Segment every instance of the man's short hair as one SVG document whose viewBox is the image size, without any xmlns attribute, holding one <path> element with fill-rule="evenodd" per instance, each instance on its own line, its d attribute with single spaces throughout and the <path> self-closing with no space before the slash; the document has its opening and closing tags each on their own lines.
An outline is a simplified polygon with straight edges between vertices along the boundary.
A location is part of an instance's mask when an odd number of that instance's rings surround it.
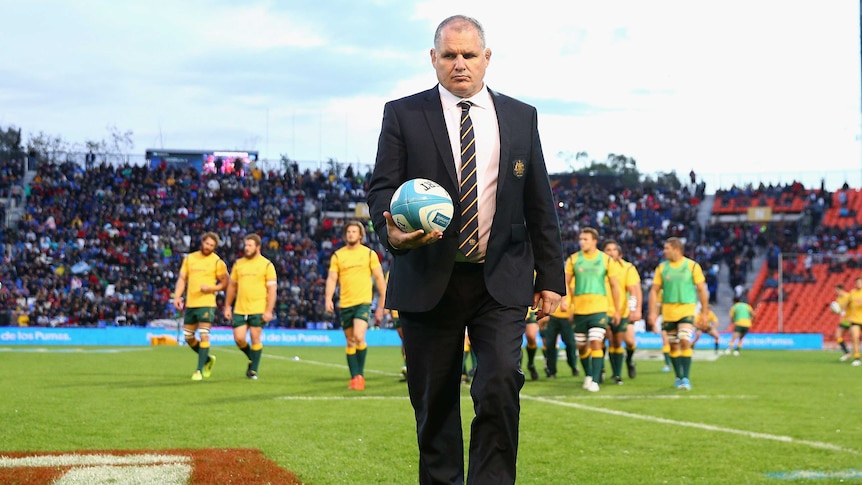
<svg viewBox="0 0 862 485">
<path fill-rule="evenodd" d="M 434 39 L 434 48 L 439 50 L 439 45 L 442 29 L 451 24 L 462 24 L 467 23 L 472 25 L 472 27 L 476 29 L 483 50 L 486 46 L 484 30 L 480 22 L 474 18 L 463 15 L 453 15 L 443 20 L 438 26 L 435 32 Z M 458 31 L 464 30 L 463 27 L 455 29 Z"/>
<path fill-rule="evenodd" d="M 250 240 L 255 242 L 256 246 L 260 247 L 262 243 L 261 239 L 259 235 L 252 233 L 254 234 L 249 234 L 244 237 L 244 240 Z"/>
</svg>

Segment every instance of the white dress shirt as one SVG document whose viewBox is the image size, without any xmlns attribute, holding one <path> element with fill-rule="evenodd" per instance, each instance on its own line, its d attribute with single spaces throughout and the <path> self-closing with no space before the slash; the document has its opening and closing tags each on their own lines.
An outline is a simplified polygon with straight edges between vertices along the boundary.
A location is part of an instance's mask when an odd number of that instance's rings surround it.
<svg viewBox="0 0 862 485">
<path fill-rule="evenodd" d="M 459 98 L 439 84 L 439 90 L 447 129 L 455 162 L 455 170 L 460 184 L 461 149 L 460 144 L 460 129 L 461 109 L 457 104 L 462 101 L 468 101 L 472 103 L 469 113 L 473 124 L 476 151 L 479 248 L 469 260 L 473 262 L 480 262 L 484 260 L 493 217 L 496 209 L 496 189 L 499 170 L 500 148 L 499 126 L 493 101 L 486 86 L 471 98 Z M 459 252 L 457 260 L 466 260 Z M 459 198 L 459 194 L 449 194 L 455 199 Z"/>
</svg>

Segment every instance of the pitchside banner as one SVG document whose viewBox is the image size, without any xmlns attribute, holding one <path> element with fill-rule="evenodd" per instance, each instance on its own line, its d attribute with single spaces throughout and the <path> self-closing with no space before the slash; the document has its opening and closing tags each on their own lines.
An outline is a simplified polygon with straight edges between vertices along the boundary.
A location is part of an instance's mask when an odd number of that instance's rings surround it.
<svg viewBox="0 0 862 485">
<path fill-rule="evenodd" d="M 175 330 L 165 330 L 137 327 L 75 328 L 9 327 L 0 327 L 0 345 L 14 345 L 117 346 L 127 345 L 132 346 L 150 345 L 153 339 L 165 337 L 175 340 L 184 340 Z M 304 330 L 264 329 L 262 338 L 265 345 L 280 346 L 347 346 L 343 332 L 339 330 Z M 366 336 L 367 343 L 372 346 L 400 346 L 401 342 L 396 330 L 369 330 Z M 215 327 L 211 330 L 210 338 L 212 345 L 235 345 L 233 337 L 232 329 Z"/>
<path fill-rule="evenodd" d="M 133 346 L 150 345 L 153 339 L 165 337 L 182 340 L 175 330 L 134 327 L 81 328 L 5 327 L 0 327 L 0 345 L 65 345 L 69 346 L 128 345 Z M 264 329 L 262 342 L 267 345 L 282 346 L 346 346 L 343 332 L 339 330 L 304 330 Z M 823 334 L 761 334 L 749 333 L 744 340 L 744 347 L 749 350 L 821 350 L 823 346 Z M 368 330 L 366 340 L 370 346 L 401 346 L 401 341 L 396 331 L 387 329 Z M 640 332 L 636 334 L 637 347 L 643 349 L 661 349 L 662 343 L 660 334 Z M 212 329 L 210 338 L 213 345 L 234 345 L 232 329 L 216 327 Z M 698 343 L 699 348 L 712 348 L 714 341 L 709 335 L 703 335 Z M 726 343 L 730 341 L 731 334 L 721 334 L 721 342 Z"/>
</svg>

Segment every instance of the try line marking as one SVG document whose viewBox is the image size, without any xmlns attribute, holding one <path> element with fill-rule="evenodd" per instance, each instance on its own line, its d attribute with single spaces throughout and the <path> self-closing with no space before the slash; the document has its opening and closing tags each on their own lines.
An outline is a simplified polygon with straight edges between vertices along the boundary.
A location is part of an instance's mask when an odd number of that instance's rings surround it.
<svg viewBox="0 0 862 485">
<path fill-rule="evenodd" d="M 577 409 L 602 413 L 617 416 L 663 424 L 687 427 L 709 431 L 739 435 L 751 438 L 775 441 L 793 444 L 797 444 L 825 450 L 843 452 L 862 456 L 862 452 L 828 443 L 797 439 L 787 436 L 775 435 L 764 433 L 753 432 L 699 423 L 682 421 L 603 408 L 595 407 L 577 403 L 567 402 L 547 398 L 521 395 L 522 399 Z"/>
</svg>

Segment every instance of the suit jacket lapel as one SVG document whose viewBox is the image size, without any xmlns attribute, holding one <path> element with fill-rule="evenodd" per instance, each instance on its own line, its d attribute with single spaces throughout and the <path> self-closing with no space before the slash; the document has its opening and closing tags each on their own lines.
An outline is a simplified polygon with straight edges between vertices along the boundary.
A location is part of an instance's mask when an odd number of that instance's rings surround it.
<svg viewBox="0 0 862 485">
<path fill-rule="evenodd" d="M 455 171 L 455 161 L 453 157 L 452 149 L 442 111 L 442 105 L 437 87 L 425 92 L 425 103 L 423 107 L 430 131 L 437 149 L 441 155 L 447 172 L 450 177 L 453 187 L 457 188 L 459 186 L 456 172 Z"/>
<path fill-rule="evenodd" d="M 505 99 L 489 88 L 498 120 L 500 147 L 500 154 L 497 187 L 497 197 L 498 201 L 503 190 L 508 172 L 508 161 L 510 157 L 510 147 L 508 141 L 511 140 L 510 133 L 511 128 L 508 122 L 510 117 L 507 111 L 508 106 Z"/>
</svg>

